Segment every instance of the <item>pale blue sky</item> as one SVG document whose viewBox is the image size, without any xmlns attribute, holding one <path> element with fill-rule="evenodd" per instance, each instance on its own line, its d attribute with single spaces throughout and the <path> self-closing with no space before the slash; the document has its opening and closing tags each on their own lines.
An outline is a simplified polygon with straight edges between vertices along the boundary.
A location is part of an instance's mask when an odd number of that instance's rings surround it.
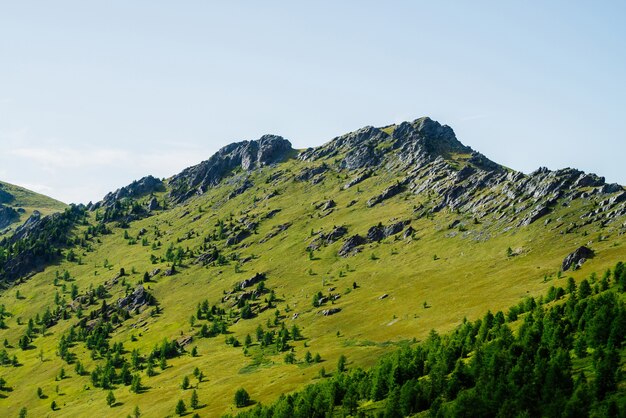
<svg viewBox="0 0 626 418">
<path fill-rule="evenodd" d="M 89 202 L 148 173 L 165 178 L 203 160 L 224 145 L 237 140 L 254 139 L 268 132 L 283 135 L 299 148 L 322 144 L 335 136 L 366 125 L 378 126 L 428 115 L 453 127 L 460 140 L 498 162 L 527 173 L 543 165 L 553 169 L 571 166 L 604 175 L 608 181 L 626 184 L 624 122 L 626 118 L 626 2 L 617 1 L 317 1 L 313 2 L 273 1 L 0 1 L 0 179 L 32 188 L 67 202 Z"/>
</svg>

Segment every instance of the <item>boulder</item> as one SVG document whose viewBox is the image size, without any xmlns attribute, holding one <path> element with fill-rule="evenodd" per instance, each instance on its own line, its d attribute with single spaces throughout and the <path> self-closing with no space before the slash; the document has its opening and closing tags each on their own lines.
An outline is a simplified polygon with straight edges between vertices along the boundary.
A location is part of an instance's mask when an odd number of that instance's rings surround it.
<svg viewBox="0 0 626 418">
<path fill-rule="evenodd" d="M 325 316 L 329 316 L 337 313 L 341 311 L 341 308 L 332 308 L 324 310 L 323 309 L 322 314 Z"/>
<path fill-rule="evenodd" d="M 357 176 L 346 183 L 343 187 L 344 191 L 354 186 L 355 185 L 360 183 L 365 180 L 371 176 L 371 171 L 367 171 Z"/>
<path fill-rule="evenodd" d="M 355 254 L 361 250 L 359 247 L 367 243 L 367 240 L 363 237 L 357 234 L 347 239 L 341 248 L 338 253 L 340 257 L 347 257 Z"/>
<path fill-rule="evenodd" d="M 244 280 L 239 284 L 239 288 L 242 290 L 246 288 L 254 285 L 261 281 L 265 280 L 266 278 L 266 274 L 264 273 L 256 273 L 252 278 Z"/>
<path fill-rule="evenodd" d="M 152 211 L 160 209 L 160 206 L 156 197 L 152 197 L 149 201 L 147 205 L 147 207 L 148 211 Z"/>
<path fill-rule="evenodd" d="M 587 259 L 591 258 L 595 255 L 594 251 L 585 246 L 581 246 L 573 252 L 568 255 L 564 260 L 562 264 L 562 271 L 566 271 L 573 267 L 576 269 L 580 267 Z"/>
<path fill-rule="evenodd" d="M 367 239 L 372 242 L 376 242 L 380 241 L 385 238 L 384 227 L 382 224 L 378 224 L 380 225 L 373 226 L 369 228 L 367 235 Z"/>
</svg>

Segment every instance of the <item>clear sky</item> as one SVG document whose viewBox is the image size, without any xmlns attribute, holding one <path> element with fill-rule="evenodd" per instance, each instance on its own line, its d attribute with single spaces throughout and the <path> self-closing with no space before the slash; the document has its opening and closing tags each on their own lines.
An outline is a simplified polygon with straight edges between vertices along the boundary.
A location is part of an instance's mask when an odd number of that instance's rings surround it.
<svg viewBox="0 0 626 418">
<path fill-rule="evenodd" d="M 319 145 L 339 135 L 366 125 L 380 126 L 427 115 L 453 127 L 459 139 L 497 162 L 528 173 L 542 165 L 553 169 L 571 166 L 603 175 L 608 181 L 626 184 L 626 138 L 623 125 L 626 118 L 626 2 L 620 1 L 280 1 L 26 1 L 0 0 L 0 179 L 31 188 L 67 202 L 88 202 L 149 173 L 164 178 L 203 160 L 228 143 L 274 133 L 286 137 L 298 148 Z"/>
</svg>

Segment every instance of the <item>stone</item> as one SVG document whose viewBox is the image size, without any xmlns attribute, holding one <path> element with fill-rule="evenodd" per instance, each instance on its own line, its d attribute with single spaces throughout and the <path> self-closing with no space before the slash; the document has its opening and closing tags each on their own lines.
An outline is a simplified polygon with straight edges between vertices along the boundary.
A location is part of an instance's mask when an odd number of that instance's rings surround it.
<svg viewBox="0 0 626 418">
<path fill-rule="evenodd" d="M 324 310 L 323 309 L 322 313 L 324 316 L 328 316 L 333 315 L 341 311 L 341 308 L 332 308 Z"/>
<path fill-rule="evenodd" d="M 96 203 L 91 209 L 94 210 L 103 207 L 111 207 L 118 201 L 124 198 L 137 198 L 152 193 L 159 192 L 165 190 L 165 186 L 161 180 L 152 176 L 147 176 L 135 181 L 130 184 L 106 195 L 101 202 Z"/>
<path fill-rule="evenodd" d="M 367 206 L 372 207 L 380 203 L 385 200 L 395 196 L 404 190 L 405 186 L 401 183 L 396 183 L 383 191 L 380 195 L 373 197 L 367 201 Z"/>
<path fill-rule="evenodd" d="M 209 188 L 216 186 L 227 176 L 231 174 L 235 169 L 240 168 L 247 172 L 258 168 L 283 161 L 288 158 L 293 150 L 289 141 L 279 136 L 271 135 L 265 135 L 258 140 L 233 143 L 222 148 L 207 160 L 195 166 L 186 169 L 171 178 L 169 182 L 171 189 L 169 196 L 173 200 L 178 203 L 182 202 L 197 194 L 202 194 Z"/>
<path fill-rule="evenodd" d="M 242 290 L 246 288 L 254 285 L 260 282 L 261 281 L 266 280 L 266 274 L 264 273 L 257 273 L 252 277 L 241 282 L 240 281 L 239 288 L 242 289 Z"/>
<path fill-rule="evenodd" d="M 328 171 L 329 167 L 324 163 L 324 164 L 314 167 L 304 168 L 299 174 L 295 176 L 295 181 L 306 181 L 310 180 L 319 175 Z"/>
<path fill-rule="evenodd" d="M 359 247 L 367 243 L 367 240 L 360 235 L 356 234 L 347 239 L 337 254 L 342 257 L 347 257 L 355 254 L 360 251 Z"/>
<path fill-rule="evenodd" d="M 160 206 L 156 197 L 152 197 L 149 201 L 147 205 L 148 212 L 149 211 L 154 211 L 160 209 Z"/>
<path fill-rule="evenodd" d="M 595 254 L 594 251 L 585 246 L 582 246 L 577 249 L 568 255 L 564 260 L 562 264 L 562 271 L 566 271 L 575 266 L 580 267 L 585 260 L 594 257 Z"/>
<path fill-rule="evenodd" d="M 360 183 L 368 178 L 372 175 L 371 171 L 365 171 L 365 172 L 357 176 L 351 180 L 343 186 L 343 190 L 346 190 Z"/>
</svg>

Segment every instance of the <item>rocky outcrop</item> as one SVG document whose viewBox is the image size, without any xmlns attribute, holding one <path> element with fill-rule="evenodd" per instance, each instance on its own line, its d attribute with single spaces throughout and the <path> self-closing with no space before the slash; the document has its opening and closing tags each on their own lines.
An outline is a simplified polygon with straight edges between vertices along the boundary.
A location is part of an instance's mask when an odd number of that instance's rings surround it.
<svg viewBox="0 0 626 418">
<path fill-rule="evenodd" d="M 575 270 L 579 268 L 586 260 L 591 258 L 595 255 L 594 251 L 585 246 L 581 246 L 573 252 L 568 255 L 564 260 L 562 264 L 562 271 L 566 271 L 572 268 Z"/>
<path fill-rule="evenodd" d="M 231 199 L 237 196 L 242 194 L 247 190 L 253 187 L 254 185 L 250 179 L 246 178 L 242 183 L 242 184 L 237 187 L 229 194 L 228 199 Z"/>
<path fill-rule="evenodd" d="M 111 207 L 118 201 L 124 198 L 136 198 L 165 190 L 165 186 L 161 180 L 152 176 L 146 176 L 139 180 L 137 180 L 128 185 L 106 195 L 103 200 L 91 206 L 91 210 L 95 210 L 104 207 Z"/>
<path fill-rule="evenodd" d="M 239 289 L 242 290 L 246 288 L 254 285 L 262 281 L 266 280 L 266 278 L 267 278 L 265 273 L 256 273 L 255 276 L 254 276 L 239 283 Z"/>
<path fill-rule="evenodd" d="M 372 207 L 382 202 L 383 201 L 395 196 L 403 191 L 405 187 L 404 183 L 397 183 L 385 189 L 382 193 L 378 195 L 373 197 L 367 201 L 367 206 Z"/>
<path fill-rule="evenodd" d="M 327 164 L 323 164 L 315 167 L 309 167 L 302 170 L 299 174 L 295 176 L 295 181 L 306 181 L 311 180 L 315 177 L 320 175 L 326 172 L 329 168 Z"/>
<path fill-rule="evenodd" d="M 268 233 L 264 238 L 259 241 L 259 243 L 264 243 L 278 235 L 283 232 L 287 230 L 292 224 L 291 222 L 286 222 L 288 223 L 281 224 L 273 228 L 273 230 Z"/>
<path fill-rule="evenodd" d="M 342 237 L 348 233 L 347 227 L 343 226 L 335 226 L 330 232 L 326 233 L 321 233 L 306 247 L 310 250 L 316 250 L 324 246 L 329 245 L 337 241 Z"/>
<path fill-rule="evenodd" d="M 368 178 L 372 175 L 371 171 L 365 171 L 365 172 L 355 177 L 349 181 L 343 186 L 343 190 L 346 190 L 360 183 Z"/>
<path fill-rule="evenodd" d="M 118 299 L 117 304 L 118 308 L 124 308 L 130 311 L 141 307 L 145 305 L 149 305 L 154 303 L 154 297 L 147 292 L 142 285 L 138 285 L 134 291 L 130 294 L 122 298 Z"/>
<path fill-rule="evenodd" d="M 387 226 L 384 226 L 381 222 L 377 225 L 370 227 L 368 231 L 367 236 L 368 241 L 373 242 L 378 242 L 386 238 L 399 233 L 404 229 L 405 225 L 409 225 L 410 221 L 404 221 L 400 222 L 397 222 Z"/>
<path fill-rule="evenodd" d="M 287 158 L 292 151 L 291 143 L 280 136 L 266 135 L 257 140 L 234 143 L 222 148 L 207 160 L 195 166 L 186 169 L 179 174 L 172 177 L 169 181 L 169 186 L 171 187 L 170 196 L 175 202 L 181 202 L 196 194 L 201 194 L 210 188 L 216 186 L 222 179 L 231 174 L 233 170 L 239 168 L 248 171 L 264 166 L 280 162 Z"/>
<path fill-rule="evenodd" d="M 347 239 L 339 250 L 338 255 L 342 257 L 347 257 L 355 254 L 361 251 L 361 246 L 367 244 L 367 239 L 357 234 Z"/>
<path fill-rule="evenodd" d="M 149 211 L 154 211 L 160 209 L 160 206 L 156 197 L 152 197 L 149 201 L 147 205 L 148 212 Z"/>
</svg>

